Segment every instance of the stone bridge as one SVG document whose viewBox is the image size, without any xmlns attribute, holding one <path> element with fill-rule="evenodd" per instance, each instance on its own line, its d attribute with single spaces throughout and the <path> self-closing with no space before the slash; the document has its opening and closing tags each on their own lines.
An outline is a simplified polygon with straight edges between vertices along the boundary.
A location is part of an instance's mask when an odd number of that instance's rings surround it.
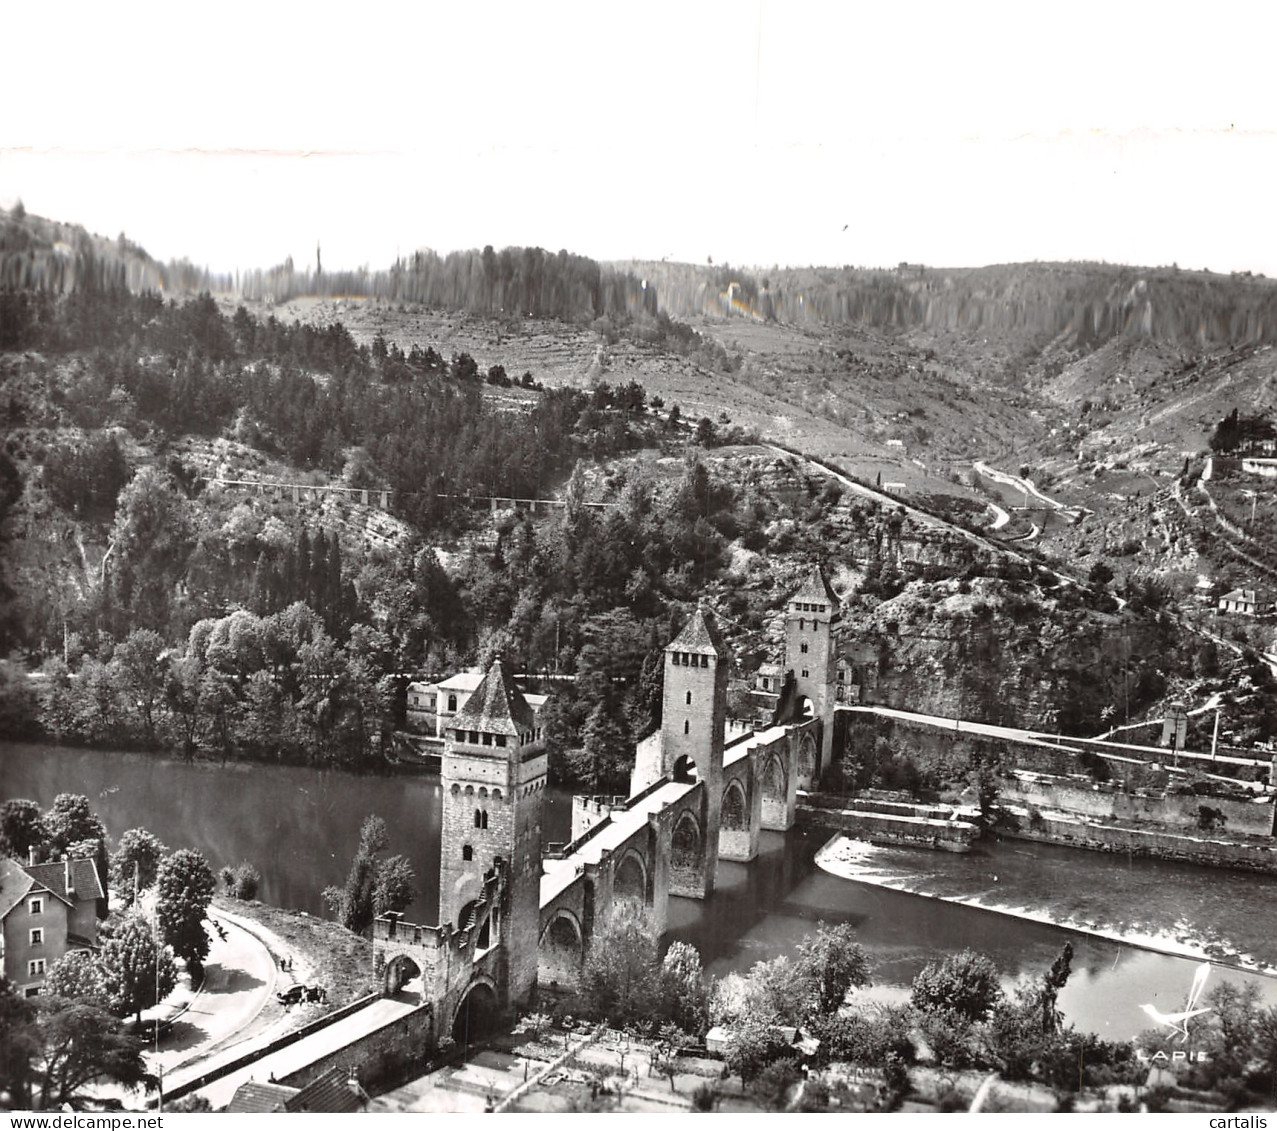
<svg viewBox="0 0 1277 1131">
<path fill-rule="evenodd" d="M 786 831 L 795 823 L 797 792 L 814 787 L 828 759 L 836 699 L 834 638 L 839 616 L 836 598 L 818 569 L 791 598 L 786 617 L 786 687 L 771 727 L 727 740 L 727 684 L 731 658 L 712 616 L 700 608 L 665 650 L 661 728 L 637 747 L 629 798 L 574 798 L 572 842 L 541 851 L 541 815 L 547 763 L 534 713 L 499 659 L 447 726 L 442 763 L 440 926 L 407 925 L 396 914 L 379 917 L 374 926 L 375 967 L 385 995 L 409 995 L 432 1008 L 433 1039 L 470 1040 L 508 1009 L 531 1006 L 538 989 L 566 993 L 578 990 L 585 962 L 616 916 L 629 907 L 641 911 L 659 934 L 666 929 L 669 896 L 706 899 L 714 890 L 718 859 L 749 861 L 757 855 L 762 830 Z"/>
</svg>

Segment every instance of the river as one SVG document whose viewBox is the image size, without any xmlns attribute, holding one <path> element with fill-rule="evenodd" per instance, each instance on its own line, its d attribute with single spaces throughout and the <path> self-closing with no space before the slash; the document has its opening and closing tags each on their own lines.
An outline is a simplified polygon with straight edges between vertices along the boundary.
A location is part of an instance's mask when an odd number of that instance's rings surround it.
<svg viewBox="0 0 1277 1131">
<path fill-rule="evenodd" d="M 1173 957 L 1136 944 L 1203 952 L 1227 964 L 1277 967 L 1277 936 L 1274 932 L 1277 878 L 1016 842 L 990 843 L 967 855 L 863 846 L 848 865 L 859 880 L 832 874 L 814 862 L 826 836 L 796 830 L 787 835 L 763 833 L 758 859 L 748 864 L 719 862 L 717 890 L 708 902 L 671 898 L 669 935 L 697 946 L 710 973 L 718 976 L 792 950 L 819 921 L 853 923 L 873 963 L 876 999 L 899 1000 L 918 969 L 938 956 L 967 946 L 990 954 L 1010 981 L 1045 970 L 1068 938 L 1075 946 L 1074 973 L 1059 1001 L 1067 1017 L 1079 1026 L 1113 1038 L 1131 1038 L 1147 1026 L 1139 1006 L 1147 1001 L 1170 1013 L 1182 1000 L 1200 958 Z M 406 918 L 431 924 L 436 920 L 440 803 L 439 779 L 427 776 L 364 777 L 303 767 L 182 762 L 146 754 L 0 742 L 0 798 L 29 797 L 47 807 L 59 792 L 86 793 L 113 837 L 142 825 L 170 846 L 200 849 L 215 867 L 250 859 L 263 874 L 260 899 L 322 915 L 322 889 L 344 881 L 363 818 L 374 813 L 387 821 L 391 850 L 410 857 L 422 891 Z M 567 840 L 571 798 L 562 790 L 546 790 L 545 840 Z M 1217 966 L 1210 981 L 1255 982 L 1266 1000 L 1277 1004 L 1277 979 Z M 1120 936 L 1116 940 L 1068 931 L 1055 924 L 1068 922 Z M 1044 923 L 964 904 L 973 901 L 1052 920 Z"/>
</svg>

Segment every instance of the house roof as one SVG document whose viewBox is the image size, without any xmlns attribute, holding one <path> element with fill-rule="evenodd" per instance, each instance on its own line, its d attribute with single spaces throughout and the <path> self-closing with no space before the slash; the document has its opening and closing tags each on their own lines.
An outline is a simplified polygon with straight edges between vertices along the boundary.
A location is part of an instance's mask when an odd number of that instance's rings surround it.
<svg viewBox="0 0 1277 1131">
<path fill-rule="evenodd" d="M 453 675 L 435 685 L 438 690 L 445 691 L 457 691 L 472 692 L 480 686 L 485 677 L 485 673 L 478 671 L 465 671 Z"/>
<path fill-rule="evenodd" d="M 822 602 L 830 604 L 834 613 L 840 609 L 841 602 L 828 580 L 822 567 L 818 565 L 811 572 L 800 587 L 790 598 L 791 602 Z"/>
<path fill-rule="evenodd" d="M 31 876 L 16 862 L 8 858 L 0 857 L 0 919 L 4 918 L 22 900 L 35 884 Z"/>
<path fill-rule="evenodd" d="M 24 870 L 36 881 L 64 900 L 103 899 L 104 894 L 93 859 L 81 858 L 67 861 L 58 861 L 42 864 L 25 866 Z M 68 892 L 66 881 L 68 863 L 74 886 L 74 892 Z"/>
<path fill-rule="evenodd" d="M 367 1095 L 359 1085 L 357 1079 L 351 1079 L 343 1068 L 335 1066 L 299 1091 L 286 1102 L 286 1110 L 290 1112 L 308 1112 L 351 1113 L 359 1110 L 368 1099 Z"/>
<path fill-rule="evenodd" d="M 667 646 L 666 651 L 677 651 L 718 656 L 726 656 L 727 652 L 712 613 L 702 607 L 698 606 L 689 621 L 675 639 Z"/>
<path fill-rule="evenodd" d="M 237 1089 L 226 1109 L 227 1113 L 259 1113 L 282 1112 L 287 1110 L 287 1101 L 298 1094 L 298 1089 L 273 1083 L 260 1083 L 249 1080 Z"/>
<path fill-rule="evenodd" d="M 534 712 L 501 660 L 496 659 L 482 681 L 453 718 L 451 725 L 458 728 L 498 734 L 519 735 L 535 728 Z"/>
<path fill-rule="evenodd" d="M 1223 595 L 1220 600 L 1228 600 L 1252 603 L 1257 603 L 1257 591 L 1253 589 L 1235 589 Z"/>
</svg>

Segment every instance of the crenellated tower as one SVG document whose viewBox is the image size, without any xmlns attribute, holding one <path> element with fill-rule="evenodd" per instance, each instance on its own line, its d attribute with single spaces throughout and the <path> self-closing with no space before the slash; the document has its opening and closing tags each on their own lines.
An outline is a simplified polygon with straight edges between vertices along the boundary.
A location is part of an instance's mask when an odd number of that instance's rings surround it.
<svg viewBox="0 0 1277 1131">
<path fill-rule="evenodd" d="M 820 759 L 812 782 L 802 783 L 805 788 L 812 787 L 831 760 L 838 656 L 838 635 L 841 622 L 841 603 L 821 567 L 817 566 L 788 601 L 785 617 L 785 666 L 794 674 L 796 695 L 810 703 L 810 714 L 821 721 Z"/>
<path fill-rule="evenodd" d="M 719 834 L 730 655 L 711 613 L 699 606 L 682 631 L 665 649 L 661 742 L 661 776 L 704 782 L 704 802 L 700 832 L 700 858 L 696 867 L 682 869 L 682 876 L 672 876 L 670 890 L 674 894 L 703 898 L 713 891 Z M 691 846 L 676 843 L 676 855 Z"/>
<path fill-rule="evenodd" d="M 466 930 L 475 920 L 475 909 L 484 892 L 484 877 L 498 859 L 506 863 L 510 879 L 508 899 L 480 931 L 479 947 L 503 943 L 506 1000 L 515 1005 L 525 1003 L 535 988 L 540 915 L 541 813 L 548 764 L 534 714 L 500 658 L 494 662 L 462 708 L 448 723 L 442 766 L 442 804 L 439 921 Z"/>
</svg>

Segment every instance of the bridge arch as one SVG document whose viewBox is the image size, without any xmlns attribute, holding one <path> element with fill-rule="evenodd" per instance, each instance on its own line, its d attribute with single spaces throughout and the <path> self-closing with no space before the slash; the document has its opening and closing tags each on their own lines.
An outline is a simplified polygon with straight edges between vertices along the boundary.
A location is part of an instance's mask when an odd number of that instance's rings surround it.
<svg viewBox="0 0 1277 1131">
<path fill-rule="evenodd" d="M 784 827 L 787 814 L 787 775 L 778 755 L 773 750 L 766 758 L 762 767 L 761 784 L 761 811 L 762 823 L 764 827 Z"/>
<path fill-rule="evenodd" d="M 676 761 L 673 768 L 672 777 L 675 782 L 686 783 L 695 783 L 698 779 L 698 770 L 694 761 L 689 755 L 682 755 Z"/>
<path fill-rule="evenodd" d="M 693 887 L 702 870 L 705 849 L 700 823 L 690 811 L 683 811 L 676 820 L 671 841 L 670 874 L 671 888 L 675 885 Z"/>
<path fill-rule="evenodd" d="M 496 1030 L 500 1021 L 499 1000 L 494 983 L 487 976 L 479 975 L 474 978 L 463 993 L 454 1012 L 452 1026 L 452 1039 L 458 1043 L 465 1045 L 489 1035 Z"/>
<path fill-rule="evenodd" d="M 383 993 L 387 996 L 394 996 L 401 993 L 416 994 L 419 1001 L 424 999 L 423 971 L 416 959 L 406 952 L 399 952 L 390 957 L 385 964 L 383 972 Z"/>
<path fill-rule="evenodd" d="M 648 902 L 648 870 L 646 862 L 636 849 L 631 848 L 625 852 L 616 865 L 613 874 L 612 894 L 614 902 L 630 902 L 642 907 Z"/>
<path fill-rule="evenodd" d="M 748 810 L 744 788 L 738 779 L 731 779 L 724 791 L 721 812 L 721 828 L 731 831 L 739 831 L 748 829 Z"/>
<path fill-rule="evenodd" d="M 817 784 L 818 770 L 818 752 L 815 738 L 812 732 L 808 730 L 803 732 L 799 739 L 797 755 L 797 784 L 799 788 L 807 790 L 811 789 Z"/>
<path fill-rule="evenodd" d="M 552 917 L 541 934 L 538 950 L 538 980 L 540 984 L 553 988 L 574 989 L 578 987 L 584 959 L 584 941 L 582 928 L 576 915 L 568 909 L 560 908 Z"/>
</svg>

